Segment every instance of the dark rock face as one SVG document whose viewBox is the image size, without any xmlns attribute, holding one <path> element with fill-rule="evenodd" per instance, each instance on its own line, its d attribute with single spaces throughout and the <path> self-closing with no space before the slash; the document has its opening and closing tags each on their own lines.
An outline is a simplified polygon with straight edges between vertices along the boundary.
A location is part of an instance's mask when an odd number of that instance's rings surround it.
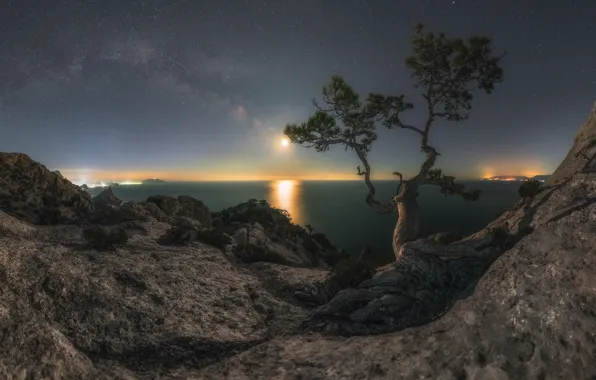
<svg viewBox="0 0 596 380">
<path fill-rule="evenodd" d="M 159 207 L 167 216 L 173 216 L 179 211 L 180 205 L 176 198 L 170 196 L 160 195 L 156 195 L 149 197 L 146 201 L 149 203 L 153 203 Z"/>
<path fill-rule="evenodd" d="M 596 172 L 596 102 L 595 102 L 588 119 L 578 132 L 574 140 L 574 144 L 563 161 L 548 180 L 546 184 L 551 185 L 559 183 L 569 178 L 579 172 Z"/>
<path fill-rule="evenodd" d="M 102 191 L 97 195 L 92 198 L 92 202 L 95 210 L 99 210 L 107 208 L 111 208 L 120 206 L 122 204 L 122 200 L 118 199 L 114 194 L 111 187 L 108 187 Z"/>
<path fill-rule="evenodd" d="M 211 214 L 207 206 L 201 201 L 189 196 L 180 196 L 176 198 L 170 196 L 160 195 L 156 195 L 148 198 L 146 202 L 155 204 L 163 213 L 169 217 L 179 216 L 182 217 L 187 217 L 198 221 L 205 227 L 212 227 L 212 219 Z"/>
<path fill-rule="evenodd" d="M 333 246 L 327 239 L 325 235 L 320 233 L 311 234 L 303 227 L 293 224 L 288 214 L 284 211 L 273 207 L 263 200 L 252 199 L 246 202 L 225 209 L 213 215 L 214 219 L 221 230 L 225 231 L 234 237 L 237 246 L 234 253 L 236 257 L 246 263 L 264 262 L 281 264 L 296 267 L 324 267 L 331 266 L 347 256 L 346 253 Z"/>
<path fill-rule="evenodd" d="M 245 270 L 238 270 L 220 250 L 205 244 L 197 246 L 163 247 L 155 241 L 168 227 L 153 220 L 144 224 L 149 234 L 123 239 L 118 228 L 90 227 L 95 237 L 105 232 L 115 246 L 109 251 L 99 251 L 85 245 L 77 249 L 67 248 L 83 242 L 83 229 L 76 226 L 30 226 L 0 212 L 0 357 L 0 379 L 25 378 L 86 379 L 201 378 L 197 371 L 210 363 L 246 349 L 296 325 L 305 314 L 305 309 L 284 302 L 263 289 L 258 279 Z"/>
<path fill-rule="evenodd" d="M 91 213 L 93 208 L 89 194 L 67 180 L 58 173 L 49 171 L 46 167 L 34 161 L 28 155 L 17 153 L 0 153 L 0 210 L 21 220 L 33 224 L 64 224 L 73 222 L 86 215 Z"/>
<path fill-rule="evenodd" d="M 212 219 L 211 214 L 207 206 L 201 201 L 189 196 L 182 195 L 177 198 L 180 208 L 176 214 L 177 216 L 186 217 L 199 221 L 205 227 L 212 227 Z"/>
</svg>

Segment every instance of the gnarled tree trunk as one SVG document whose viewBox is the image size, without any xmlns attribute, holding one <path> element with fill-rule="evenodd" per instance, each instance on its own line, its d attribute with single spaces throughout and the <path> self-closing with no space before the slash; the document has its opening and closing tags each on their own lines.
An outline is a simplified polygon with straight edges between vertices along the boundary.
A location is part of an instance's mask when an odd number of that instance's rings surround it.
<svg viewBox="0 0 596 380">
<path fill-rule="evenodd" d="M 392 245 L 394 254 L 397 260 L 401 255 L 402 247 L 405 242 L 415 240 L 418 235 L 420 220 L 419 206 L 417 202 L 419 184 L 415 182 L 405 182 L 402 186 L 398 195 L 395 200 L 398 214 L 398 218 L 394 229 Z"/>
</svg>

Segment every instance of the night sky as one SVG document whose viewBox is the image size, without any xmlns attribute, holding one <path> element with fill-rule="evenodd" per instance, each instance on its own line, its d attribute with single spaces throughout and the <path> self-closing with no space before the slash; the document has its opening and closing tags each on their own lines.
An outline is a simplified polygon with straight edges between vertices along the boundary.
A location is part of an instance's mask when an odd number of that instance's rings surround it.
<svg viewBox="0 0 596 380">
<path fill-rule="evenodd" d="M 505 80 L 492 95 L 477 94 L 470 119 L 460 124 L 441 121 L 431 133 L 430 141 L 442 155 L 437 166 L 462 179 L 501 174 L 522 175 L 551 173 L 564 157 L 596 98 L 596 1 L 592 0 L 270 0 L 230 1 L 168 0 L 69 0 L 1 0 L 0 23 L 0 151 L 22 152 L 75 180 L 130 180 L 153 177 L 175 180 L 302 178 L 356 179 L 357 155 L 338 146 L 324 154 L 295 145 L 281 147 L 285 123 L 303 121 L 314 111 L 311 102 L 331 75 L 340 74 L 363 95 L 372 92 L 406 95 L 423 108 L 403 61 L 409 55 L 412 26 L 420 20 L 432 31 L 460 37 L 478 33 L 493 38 L 496 50 L 509 52 L 504 62 Z M 412 175 L 424 159 L 419 149 L 418 135 L 405 130 L 386 130 L 382 126 L 370 157 L 375 177 L 385 177 L 395 170 Z M 405 120 L 415 124 L 422 122 L 423 111 L 411 111 Z"/>
</svg>

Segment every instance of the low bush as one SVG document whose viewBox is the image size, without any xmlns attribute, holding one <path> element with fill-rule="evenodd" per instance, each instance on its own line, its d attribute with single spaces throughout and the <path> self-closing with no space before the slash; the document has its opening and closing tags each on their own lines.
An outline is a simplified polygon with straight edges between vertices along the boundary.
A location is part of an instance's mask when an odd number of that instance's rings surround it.
<svg viewBox="0 0 596 380">
<path fill-rule="evenodd" d="M 357 287 L 362 282 L 372 278 L 375 272 L 375 267 L 371 262 L 354 257 L 350 257 L 341 261 L 333 268 L 331 273 L 325 283 L 326 294 L 329 299 L 336 295 L 342 289 Z"/>
<path fill-rule="evenodd" d="M 523 182 L 518 190 L 518 194 L 523 198 L 525 199 L 527 198 L 531 198 L 537 195 L 542 189 L 542 183 L 537 180 L 531 179 Z"/>
</svg>

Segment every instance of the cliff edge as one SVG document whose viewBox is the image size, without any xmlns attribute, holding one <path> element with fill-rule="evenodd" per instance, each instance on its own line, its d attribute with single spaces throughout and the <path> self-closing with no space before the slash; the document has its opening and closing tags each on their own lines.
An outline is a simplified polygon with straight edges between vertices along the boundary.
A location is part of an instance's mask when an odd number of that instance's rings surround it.
<svg viewBox="0 0 596 380">
<path fill-rule="evenodd" d="M 341 255 L 335 248 L 286 221 L 283 213 L 255 200 L 212 214 L 202 202 L 189 197 L 152 197 L 143 203 L 118 202 L 108 193 L 110 202 L 95 202 L 99 209 L 74 186 L 20 156 L 0 154 L 3 173 L 16 173 L 0 181 L 4 212 L 0 217 L 0 378 L 13 379 L 410 379 L 592 379 L 596 377 L 596 177 L 595 113 L 593 109 L 568 155 L 546 186 L 534 197 L 521 201 L 478 233 L 447 245 L 423 239 L 407 243 L 403 259 L 356 287 L 342 290 L 326 303 L 312 309 L 292 298 L 292 293 L 306 287 L 321 287 L 329 266 Z M 58 191 L 58 201 L 46 202 L 44 191 Z M 32 174 L 21 177 L 11 165 L 28 167 Z M 60 217 L 46 218 L 47 208 L 60 209 Z M 429 250 L 449 253 L 442 260 L 427 254 Z"/>
</svg>

